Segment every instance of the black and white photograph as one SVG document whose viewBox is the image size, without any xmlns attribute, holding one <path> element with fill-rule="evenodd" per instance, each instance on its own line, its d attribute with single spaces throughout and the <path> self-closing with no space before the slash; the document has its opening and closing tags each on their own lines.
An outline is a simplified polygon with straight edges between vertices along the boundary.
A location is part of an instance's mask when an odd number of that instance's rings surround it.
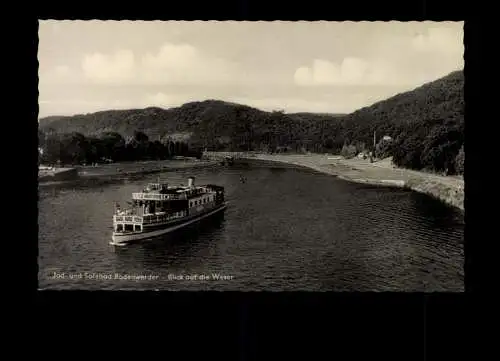
<svg viewBox="0 0 500 361">
<path fill-rule="evenodd" d="M 343 21 L 166 21 L 38 20 L 38 290 L 261 291 L 416 292 L 464 292 L 464 22 Z"/>
</svg>

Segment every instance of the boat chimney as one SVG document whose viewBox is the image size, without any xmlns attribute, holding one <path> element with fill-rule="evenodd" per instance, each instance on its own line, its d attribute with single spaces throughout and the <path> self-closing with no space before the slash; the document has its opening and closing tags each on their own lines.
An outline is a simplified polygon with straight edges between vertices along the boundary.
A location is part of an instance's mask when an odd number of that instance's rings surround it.
<svg viewBox="0 0 500 361">
<path fill-rule="evenodd" d="M 189 188 L 193 188 L 195 186 L 194 184 L 195 178 L 191 176 L 191 177 L 188 178 L 188 186 Z"/>
</svg>

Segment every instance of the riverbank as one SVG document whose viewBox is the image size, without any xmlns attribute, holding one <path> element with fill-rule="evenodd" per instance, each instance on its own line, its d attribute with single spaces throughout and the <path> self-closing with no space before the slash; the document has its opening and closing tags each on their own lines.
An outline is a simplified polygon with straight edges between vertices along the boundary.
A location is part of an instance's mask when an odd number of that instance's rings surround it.
<svg viewBox="0 0 500 361">
<path fill-rule="evenodd" d="M 38 182 L 44 182 L 57 181 L 72 180 L 78 178 L 78 172 L 76 168 L 62 168 L 50 167 L 40 166 L 38 172 Z"/>
<path fill-rule="evenodd" d="M 370 161 L 356 158 L 348 159 L 338 156 L 329 156 L 318 154 L 268 154 L 240 153 L 237 158 L 242 159 L 286 163 L 309 168 L 324 173 L 333 175 L 345 180 L 361 183 L 407 188 L 431 196 L 463 211 L 464 207 L 464 182 L 462 177 L 454 176 L 444 176 L 394 167 L 390 159 L 387 159 L 372 163 Z"/>
<path fill-rule="evenodd" d="M 194 168 L 214 167 L 220 164 L 216 161 L 208 161 L 185 159 L 176 159 L 172 160 L 150 161 L 116 163 L 99 165 L 95 167 L 91 166 L 78 166 L 78 173 L 80 177 L 89 177 L 112 176 L 124 175 L 145 174 L 150 174 Z"/>
</svg>

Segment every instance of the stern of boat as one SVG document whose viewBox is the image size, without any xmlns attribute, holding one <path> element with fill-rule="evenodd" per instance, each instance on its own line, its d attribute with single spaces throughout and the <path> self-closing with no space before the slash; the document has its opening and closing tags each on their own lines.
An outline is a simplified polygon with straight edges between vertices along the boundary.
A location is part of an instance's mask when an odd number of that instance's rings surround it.
<svg viewBox="0 0 500 361">
<path fill-rule="evenodd" d="M 113 223 L 112 242 L 109 242 L 113 245 L 122 245 L 134 240 L 141 237 L 140 236 L 143 232 L 143 217 L 139 216 L 131 215 L 125 215 L 115 214 L 113 217 Z"/>
</svg>

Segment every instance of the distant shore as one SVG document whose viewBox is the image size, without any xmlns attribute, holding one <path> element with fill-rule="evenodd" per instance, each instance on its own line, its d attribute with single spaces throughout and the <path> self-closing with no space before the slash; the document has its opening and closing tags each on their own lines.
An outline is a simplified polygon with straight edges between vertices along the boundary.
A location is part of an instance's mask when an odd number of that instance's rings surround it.
<svg viewBox="0 0 500 361">
<path fill-rule="evenodd" d="M 104 164 L 100 164 L 94 167 L 90 165 L 86 166 L 77 165 L 71 168 L 77 171 L 77 175 L 76 178 L 86 178 L 125 175 L 144 174 L 150 174 L 186 169 L 210 167 L 219 165 L 219 162 L 215 161 L 211 161 L 190 159 L 175 159 L 171 160 L 160 160 L 129 162 Z M 52 177 L 43 177 L 39 176 L 39 181 L 57 180 Z M 38 172 L 41 174 L 42 170 Z"/>
<path fill-rule="evenodd" d="M 309 168 L 324 173 L 336 176 L 342 179 L 359 183 L 407 188 L 433 197 L 451 206 L 464 210 L 464 184 L 463 177 L 453 176 L 442 176 L 424 172 L 398 168 L 394 167 L 390 159 L 383 160 L 372 163 L 368 160 L 355 158 L 351 159 L 345 159 L 340 156 L 330 156 L 319 154 L 271 154 L 249 153 L 238 153 L 238 159 L 266 161 L 285 163 Z"/>
<path fill-rule="evenodd" d="M 38 182 L 60 181 L 67 180 L 72 180 L 78 178 L 78 172 L 76 168 L 60 168 L 48 167 L 40 166 L 38 173 Z"/>
<path fill-rule="evenodd" d="M 166 171 L 172 171 L 184 169 L 210 167 L 218 165 L 218 162 L 214 161 L 196 160 L 164 160 L 160 161 L 147 161 L 116 163 L 101 165 L 94 167 L 90 166 L 78 168 L 80 177 L 88 177 L 107 176 L 122 175 L 145 174 L 149 174 L 160 173 Z"/>
</svg>

